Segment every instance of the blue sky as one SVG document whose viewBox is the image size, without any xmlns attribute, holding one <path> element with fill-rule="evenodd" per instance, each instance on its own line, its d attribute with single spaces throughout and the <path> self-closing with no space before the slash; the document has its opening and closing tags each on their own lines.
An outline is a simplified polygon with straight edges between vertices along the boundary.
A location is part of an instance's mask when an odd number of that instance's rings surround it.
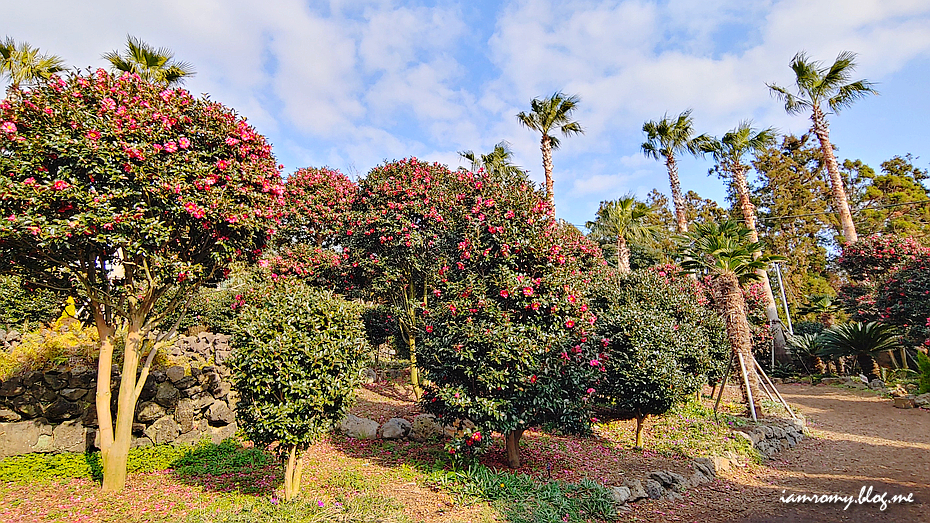
<svg viewBox="0 0 930 523">
<path fill-rule="evenodd" d="M 511 142 L 517 164 L 529 169 L 534 180 L 543 180 L 537 135 L 520 127 L 515 117 L 534 98 L 562 91 L 582 98 L 576 118 L 588 132 L 565 140 L 553 156 L 557 215 L 579 225 L 592 218 L 599 202 L 633 192 L 643 197 L 652 187 L 668 194 L 668 179 L 663 165 L 640 155 L 642 122 L 692 108 L 697 131 L 720 135 L 744 119 L 792 133 L 806 133 L 810 122 L 802 116 L 788 116 L 770 96 L 764 83 L 791 84 L 790 60 L 800 49 L 823 61 L 832 61 L 843 49 L 859 53 L 857 76 L 877 83 L 881 96 L 864 99 L 831 120 L 832 139 L 841 158 L 859 158 L 874 167 L 895 155 L 914 154 L 920 167 L 930 167 L 930 141 L 925 124 L 930 118 L 930 2 L 919 0 L 697 0 L 591 2 L 550 0 L 446 2 L 376 1 L 204 0 L 67 2 L 38 0 L 4 3 L 3 16 L 5 34 L 61 56 L 73 67 L 104 67 L 101 53 L 123 47 L 126 33 L 174 50 L 178 58 L 193 63 L 198 72 L 185 86 L 236 109 L 270 139 L 286 174 L 300 167 L 325 165 L 359 176 L 381 162 L 411 156 L 460 166 L 457 150 L 487 151 L 502 139 Z M 721 181 L 707 176 L 710 161 L 683 157 L 680 167 L 683 188 L 722 202 L 725 191 Z"/>
</svg>

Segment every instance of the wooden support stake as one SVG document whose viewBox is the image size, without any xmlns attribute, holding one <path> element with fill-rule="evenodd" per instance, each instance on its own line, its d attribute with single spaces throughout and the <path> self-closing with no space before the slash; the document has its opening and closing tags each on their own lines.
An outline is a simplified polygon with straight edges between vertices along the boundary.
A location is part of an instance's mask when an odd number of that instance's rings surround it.
<svg viewBox="0 0 930 523">
<path fill-rule="evenodd" d="M 714 407 L 715 420 L 719 405 L 721 401 L 723 392 L 728 381 L 729 376 L 732 370 L 733 362 L 733 356 L 732 353 L 728 363 L 727 369 L 723 377 Z"/>
<path fill-rule="evenodd" d="M 748 378 L 748 373 L 747 368 L 741 353 L 737 352 L 737 355 L 744 383 L 750 410 L 751 416 L 754 422 L 759 420 L 754 406 L 754 401 Z"/>
<path fill-rule="evenodd" d="M 764 371 L 759 365 L 757 361 L 754 362 L 759 372 L 764 378 L 775 393 L 781 403 L 786 409 L 792 419 L 799 419 L 793 412 L 790 407 L 780 394 L 777 389 Z"/>
</svg>

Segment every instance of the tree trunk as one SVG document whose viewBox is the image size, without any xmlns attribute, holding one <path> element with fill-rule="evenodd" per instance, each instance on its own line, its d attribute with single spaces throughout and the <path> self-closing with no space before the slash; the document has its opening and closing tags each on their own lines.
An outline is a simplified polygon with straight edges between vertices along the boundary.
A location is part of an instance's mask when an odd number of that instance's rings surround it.
<svg viewBox="0 0 930 523">
<path fill-rule="evenodd" d="M 643 429 L 645 417 L 647 416 L 637 412 L 636 421 L 635 437 L 635 441 L 634 450 L 641 450 L 643 447 L 642 429 Z"/>
<path fill-rule="evenodd" d="M 103 328 L 98 324 L 98 333 L 108 332 L 112 333 L 101 344 L 101 354 L 98 366 L 98 384 L 97 401 L 98 423 L 101 433 L 101 456 L 103 472 L 103 490 L 117 492 L 124 488 L 127 475 L 128 452 L 130 448 L 136 401 L 141 387 L 137 386 L 147 378 L 147 372 L 137 378 L 142 346 L 142 319 L 137 316 L 129 320 L 117 404 L 117 414 L 115 428 L 112 422 L 112 416 L 109 406 L 110 375 L 112 364 L 112 337 L 113 327 L 107 325 L 99 311 L 95 311 L 95 321 L 103 323 Z"/>
<path fill-rule="evenodd" d="M 814 104 L 811 118 L 813 122 L 813 131 L 817 135 L 828 171 L 835 205 L 842 229 L 844 238 L 847 243 L 856 243 L 858 238 L 855 226 L 851 214 L 842 178 L 839 172 L 838 166 L 829 137 L 829 131 L 828 124 L 819 106 Z"/>
<path fill-rule="evenodd" d="M 300 493 L 302 476 L 303 458 L 298 455 L 298 451 L 296 446 L 291 446 L 288 450 L 288 458 L 285 466 L 284 481 L 284 486 L 285 500 L 290 501 L 297 497 Z"/>
<path fill-rule="evenodd" d="M 762 394 L 759 384 L 759 377 L 753 364 L 754 359 L 752 353 L 750 331 L 745 312 L 746 307 L 737 276 L 732 273 L 723 273 L 717 279 L 718 292 L 722 299 L 722 312 L 726 326 L 727 336 L 733 350 L 737 355 L 741 354 L 746 366 L 747 380 L 740 382 L 747 408 L 749 411 L 749 399 L 751 395 L 757 416 L 761 417 L 761 400 Z"/>
<path fill-rule="evenodd" d="M 541 139 L 541 148 L 544 171 L 545 175 L 546 197 L 554 209 L 554 185 L 552 175 L 553 166 L 552 161 L 552 146 L 550 136 L 544 133 Z"/>
<path fill-rule="evenodd" d="M 676 162 L 674 156 L 670 154 L 666 159 L 666 164 L 669 176 L 673 203 L 675 208 L 676 224 L 676 231 L 679 233 L 686 233 L 688 228 L 687 223 L 686 206 L 684 198 L 681 191 L 680 181 Z"/>
<path fill-rule="evenodd" d="M 784 363 L 790 360 L 787 351 L 784 330 L 778 314 L 777 307 L 767 271 L 761 269 L 755 272 L 760 276 L 764 291 L 766 315 L 773 337 L 773 343 L 776 359 L 780 362 Z M 733 181 L 735 186 L 742 215 L 746 226 L 750 231 L 750 240 L 758 243 L 759 237 L 756 226 L 756 209 L 750 200 L 748 184 L 745 174 L 745 168 L 737 162 L 732 168 Z M 761 256 L 761 252 L 755 252 L 754 258 Z"/>
<path fill-rule="evenodd" d="M 631 271 L 630 259 L 631 253 L 625 237 L 621 234 L 617 238 L 617 250 L 618 272 L 621 274 L 629 274 Z"/>
<path fill-rule="evenodd" d="M 812 356 L 811 359 L 813 371 L 817 374 L 824 374 L 826 371 L 826 366 L 822 358 L 818 356 Z"/>
<path fill-rule="evenodd" d="M 407 339 L 411 365 L 410 368 L 410 378 L 413 389 L 415 400 L 419 401 L 422 396 L 422 390 L 416 356 L 416 344 L 414 335 L 409 331 Z"/>
<path fill-rule="evenodd" d="M 881 370 L 878 364 L 872 356 L 866 353 L 860 353 L 856 355 L 857 361 L 863 373 L 868 379 L 870 382 L 875 379 L 880 379 L 881 375 Z"/>
<path fill-rule="evenodd" d="M 507 459 L 508 465 L 515 470 L 521 466 L 521 458 L 520 454 L 519 443 L 524 431 L 523 429 L 515 429 L 505 435 L 505 440 Z"/>
</svg>

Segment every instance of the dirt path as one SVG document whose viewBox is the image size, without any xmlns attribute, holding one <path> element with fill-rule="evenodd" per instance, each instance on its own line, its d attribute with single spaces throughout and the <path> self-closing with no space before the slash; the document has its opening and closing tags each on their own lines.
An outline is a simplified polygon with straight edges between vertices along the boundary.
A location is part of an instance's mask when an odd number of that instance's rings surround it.
<svg viewBox="0 0 930 523">
<path fill-rule="evenodd" d="M 930 523 L 930 412 L 919 409 L 895 409 L 890 401 L 873 393 L 830 386 L 782 385 L 778 387 L 786 400 L 805 415 L 811 435 L 794 448 L 786 450 L 761 466 L 750 466 L 715 482 L 689 491 L 682 502 L 640 503 L 629 516 L 637 521 L 786 522 L 904 522 Z M 887 500 L 896 494 L 912 495 L 913 503 L 888 504 L 883 512 L 880 503 L 852 504 L 844 511 L 844 503 L 783 503 L 780 498 L 792 495 L 838 495 L 859 498 L 862 487 L 872 487 L 872 497 L 887 492 Z"/>
</svg>

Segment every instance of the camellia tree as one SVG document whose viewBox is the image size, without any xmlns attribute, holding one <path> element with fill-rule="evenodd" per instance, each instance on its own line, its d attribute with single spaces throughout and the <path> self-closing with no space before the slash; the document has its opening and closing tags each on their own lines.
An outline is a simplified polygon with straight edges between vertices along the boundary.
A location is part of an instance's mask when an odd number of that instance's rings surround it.
<svg viewBox="0 0 930 523">
<path fill-rule="evenodd" d="M 432 286 L 440 279 L 447 255 L 458 240 L 453 232 L 465 208 L 459 199 L 467 188 L 462 176 L 439 164 L 422 162 L 414 157 L 385 164 L 374 169 L 360 182 L 349 220 L 339 240 L 346 252 L 349 266 L 346 270 L 351 273 L 358 287 L 366 286 L 365 296 L 392 307 L 396 312 L 398 332 L 407 348 L 411 362 L 411 381 L 418 400 L 422 392 L 419 374 L 417 341 L 420 319 L 416 312 L 418 308 L 427 307 L 432 297 Z"/>
<path fill-rule="evenodd" d="M 605 263 L 597 247 L 572 226 L 556 221 L 545 193 L 537 192 L 524 173 L 461 172 L 456 173 L 465 186 L 451 200 L 465 212 L 450 233 L 457 243 L 436 243 L 450 248 L 442 258 L 448 262 L 439 269 L 430 295 L 432 304 L 420 308 L 420 362 L 430 383 L 423 397 L 423 409 L 446 419 L 471 419 L 480 429 L 504 433 L 509 466 L 520 467 L 519 443 L 525 428 L 552 421 L 565 430 L 585 431 L 588 421 L 583 399 L 592 376 L 604 368 L 596 350 L 582 349 L 596 319 L 584 301 L 583 273 Z"/>
<path fill-rule="evenodd" d="M 0 254 L 7 262 L 2 269 L 35 284 L 74 292 L 84 300 L 101 338 L 96 401 L 105 490 L 117 491 L 123 489 L 135 407 L 159 342 L 171 334 L 152 332 L 164 316 L 185 304 L 199 286 L 222 278 L 231 261 L 259 254 L 274 226 L 283 190 L 269 143 L 233 111 L 206 98 L 194 98 L 187 91 L 149 84 L 130 74 L 118 77 L 101 70 L 55 78 L 0 103 L 0 215 Z M 111 410 L 111 372 L 117 335 L 125 337 L 115 425 Z"/>
<path fill-rule="evenodd" d="M 366 345 L 360 305 L 343 299 L 329 292 L 313 288 L 295 277 L 284 277 L 273 284 L 257 290 L 246 297 L 236 324 L 235 342 L 238 350 L 231 363 L 236 390 L 240 393 L 237 416 L 250 441 L 267 446 L 277 443 L 276 449 L 285 466 L 284 490 L 287 501 L 299 494 L 303 464 L 301 453 L 312 443 L 332 430 L 333 426 L 344 418 L 355 394 Z"/>
<path fill-rule="evenodd" d="M 600 418 L 636 419 L 635 448 L 643 448 L 642 429 L 646 416 L 664 414 L 677 402 L 698 390 L 710 379 L 720 375 L 729 350 L 724 323 L 701 297 L 701 290 L 691 278 L 674 279 L 665 270 L 641 270 L 625 275 L 606 270 L 597 272 L 591 290 L 591 306 L 602 320 L 597 321 L 595 334 L 587 341 L 604 354 L 606 372 L 594 385 L 593 402 Z"/>
</svg>

